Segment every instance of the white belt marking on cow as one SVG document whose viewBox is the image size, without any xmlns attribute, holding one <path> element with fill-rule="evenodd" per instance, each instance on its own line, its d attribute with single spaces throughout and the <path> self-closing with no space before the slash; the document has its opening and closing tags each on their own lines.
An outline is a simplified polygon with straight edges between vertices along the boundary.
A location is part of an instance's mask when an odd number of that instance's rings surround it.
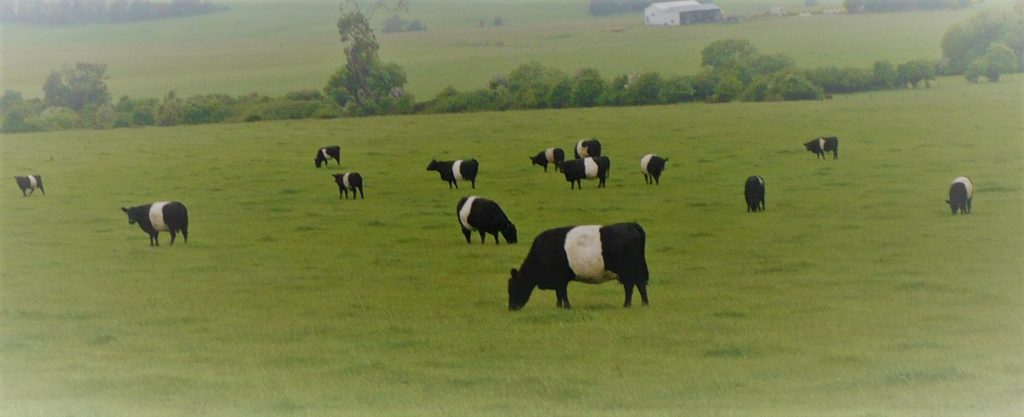
<svg viewBox="0 0 1024 417">
<path fill-rule="evenodd" d="M 576 148 L 576 153 L 582 157 L 587 157 L 588 153 L 586 149 L 583 145 L 584 140 L 582 140 L 577 143 Z"/>
<path fill-rule="evenodd" d="M 954 179 L 953 183 L 963 183 L 965 186 L 967 194 L 967 198 L 973 198 L 973 185 L 972 181 L 968 178 L 963 176 L 961 176 Z"/>
<path fill-rule="evenodd" d="M 464 179 L 461 173 L 461 165 L 463 161 L 461 160 L 455 160 L 452 166 L 453 178 L 456 180 L 462 180 Z"/>
<path fill-rule="evenodd" d="M 461 225 L 465 228 L 469 230 L 477 230 L 471 226 L 468 222 L 468 217 L 470 214 L 472 206 L 474 202 L 477 198 L 476 196 L 471 196 L 467 198 L 464 204 L 460 209 L 458 214 Z"/>
<path fill-rule="evenodd" d="M 327 148 L 321 148 L 321 153 L 325 160 L 330 158 L 330 157 L 327 152 Z"/>
<path fill-rule="evenodd" d="M 349 181 L 349 179 L 350 173 L 344 173 L 342 177 L 342 182 L 343 186 L 347 189 L 351 188 Z"/>
<path fill-rule="evenodd" d="M 600 230 L 601 226 L 597 225 L 576 226 L 567 233 L 564 244 L 564 248 L 569 265 L 576 276 L 576 280 L 588 283 L 600 283 L 611 280 L 618 279 L 617 275 L 610 271 L 606 271 L 603 257 Z"/>
<path fill-rule="evenodd" d="M 32 175 L 28 175 L 27 177 L 29 180 L 30 186 L 33 190 L 37 188 L 38 187 L 38 183 L 36 177 Z"/>
<path fill-rule="evenodd" d="M 755 176 L 756 179 L 758 180 L 759 184 L 763 185 L 764 183 L 763 178 L 759 176 Z"/>
<path fill-rule="evenodd" d="M 819 147 L 822 153 L 826 152 L 825 151 L 825 147 L 826 139 L 822 137 L 823 138 L 819 138 Z"/>
<path fill-rule="evenodd" d="M 585 174 L 587 178 L 597 178 L 599 169 L 597 164 L 592 157 L 586 157 L 584 161 Z"/>
<path fill-rule="evenodd" d="M 547 148 L 545 151 L 545 156 L 547 161 L 549 162 L 553 162 L 555 161 L 554 152 L 554 148 Z"/>
<path fill-rule="evenodd" d="M 170 202 L 161 202 L 153 203 L 150 208 L 149 213 L 149 218 L 154 230 L 159 231 L 167 231 L 168 228 L 164 220 L 163 208 Z"/>
<path fill-rule="evenodd" d="M 654 155 L 652 154 L 645 154 L 641 159 L 641 167 L 642 173 L 647 174 L 649 174 L 648 167 L 649 163 L 651 159 Z"/>
</svg>

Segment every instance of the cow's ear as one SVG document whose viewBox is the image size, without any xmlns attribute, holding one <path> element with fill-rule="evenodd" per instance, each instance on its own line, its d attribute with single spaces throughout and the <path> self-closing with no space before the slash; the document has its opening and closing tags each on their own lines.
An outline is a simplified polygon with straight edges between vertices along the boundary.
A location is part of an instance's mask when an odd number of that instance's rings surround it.
<svg viewBox="0 0 1024 417">
<path fill-rule="evenodd" d="M 518 272 L 517 270 L 513 268 L 510 272 L 511 278 L 515 279 L 518 278 Z"/>
<path fill-rule="evenodd" d="M 945 203 L 949 204 L 950 202 L 950 200 L 945 200 Z"/>
<path fill-rule="evenodd" d="M 123 212 L 127 213 L 129 210 L 127 208 L 123 207 L 121 208 Z"/>
</svg>

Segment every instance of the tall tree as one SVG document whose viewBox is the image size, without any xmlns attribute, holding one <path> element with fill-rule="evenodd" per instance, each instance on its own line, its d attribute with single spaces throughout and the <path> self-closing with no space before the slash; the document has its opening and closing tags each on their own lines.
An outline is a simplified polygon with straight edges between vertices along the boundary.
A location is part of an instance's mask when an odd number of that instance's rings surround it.
<svg viewBox="0 0 1024 417">
<path fill-rule="evenodd" d="M 81 111 L 87 108 L 96 108 L 110 102 L 110 96 L 106 82 L 106 74 L 107 64 L 78 63 L 73 66 L 66 65 L 59 71 L 53 70 L 43 85 L 44 101 L 48 107 L 67 107 L 77 111 Z"/>
<path fill-rule="evenodd" d="M 387 95 L 391 91 L 379 91 L 380 85 L 371 86 L 374 72 L 381 69 L 378 53 L 380 46 L 371 27 L 370 21 L 378 10 L 386 10 L 394 12 L 408 10 L 408 0 L 345 0 L 339 7 L 341 14 L 337 24 L 341 42 L 345 45 L 346 67 L 338 70 L 329 82 L 328 95 L 335 97 L 341 96 L 352 100 L 358 107 L 365 107 L 366 101 L 375 101 L 383 95 Z M 333 82 L 333 89 L 343 88 L 347 94 L 340 94 L 336 91 L 331 91 Z M 389 89 L 396 86 L 388 85 Z M 402 78 L 404 83 L 404 73 Z"/>
</svg>

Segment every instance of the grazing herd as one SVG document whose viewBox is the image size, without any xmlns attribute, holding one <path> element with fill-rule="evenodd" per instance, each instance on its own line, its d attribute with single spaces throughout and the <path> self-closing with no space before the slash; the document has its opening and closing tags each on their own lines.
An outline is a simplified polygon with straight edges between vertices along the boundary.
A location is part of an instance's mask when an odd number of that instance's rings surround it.
<svg viewBox="0 0 1024 417">
<path fill-rule="evenodd" d="M 513 311 L 523 308 L 536 288 L 556 291 L 556 307 L 570 309 L 567 291 L 568 283 L 572 281 L 594 284 L 615 280 L 623 285 L 625 293 L 624 306 L 630 307 L 634 288 L 638 289 L 644 305 L 649 305 L 647 289 L 649 273 L 645 257 L 646 232 L 638 223 L 620 223 L 609 225 L 582 225 L 551 228 L 537 235 L 526 258 L 518 269 L 512 269 L 508 283 L 508 308 Z M 574 150 L 575 159 L 566 160 L 564 150 L 555 147 L 547 148 L 530 158 L 531 164 L 543 166 L 545 173 L 549 164 L 563 174 L 571 189 L 582 188 L 582 179 L 599 179 L 598 188 L 604 188 L 611 169 L 610 157 L 602 155 L 601 143 L 594 138 L 577 141 Z M 509 245 L 519 242 L 517 229 L 502 208 L 494 201 L 476 195 L 460 198 L 456 206 L 456 216 L 467 243 L 471 243 L 474 231 L 480 235 L 481 243 L 485 245 L 488 233 L 493 236 L 495 244 L 499 244 L 499 234 Z M 159 246 L 159 232 L 170 232 L 172 246 L 179 232 L 187 244 L 189 219 L 185 205 L 177 201 L 162 201 L 133 207 L 121 207 L 130 224 L 137 224 L 150 237 L 150 246 Z M 475 190 L 479 164 L 476 159 L 447 161 L 432 160 L 427 167 L 427 171 L 436 171 L 451 188 L 459 189 L 458 181 L 469 181 Z M 971 213 L 974 184 L 968 177 L 957 177 L 950 186 L 948 203 L 953 215 Z M 744 196 L 748 212 L 765 211 L 765 179 L 753 174 L 747 178 L 744 187 Z M 351 190 L 353 199 L 363 199 L 363 177 L 357 172 L 332 174 L 339 190 L 339 198 L 347 199 Z M 646 184 L 658 185 L 668 159 L 649 153 L 640 157 L 640 168 Z M 803 144 L 806 149 L 823 160 L 829 151 L 838 160 L 838 137 L 819 137 Z M 24 197 L 31 196 L 37 188 L 45 196 L 41 175 L 14 176 Z M 340 146 L 326 146 L 317 150 L 314 161 L 317 168 L 327 165 L 332 158 L 340 167 Z"/>
</svg>

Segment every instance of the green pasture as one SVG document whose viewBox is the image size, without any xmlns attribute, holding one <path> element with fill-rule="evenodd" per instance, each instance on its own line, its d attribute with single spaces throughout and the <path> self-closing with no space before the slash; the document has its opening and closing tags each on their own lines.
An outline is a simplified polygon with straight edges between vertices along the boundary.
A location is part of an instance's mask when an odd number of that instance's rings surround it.
<svg viewBox="0 0 1024 417">
<path fill-rule="evenodd" d="M 1021 76 L 995 84 L 966 85 L 959 79 L 943 79 L 931 89 L 858 95 L 817 102 L 666 106 L 278 122 L 10 135 L 0 138 L 0 172 L 8 181 L 0 198 L 0 416 L 675 416 L 1015 416 L 1024 408 L 1024 161 Z M 520 265 L 534 236 L 547 227 L 637 221 L 647 229 L 651 306 L 622 309 L 622 286 L 570 284 L 571 311 L 556 310 L 554 292 L 537 290 L 523 312 L 508 312 L 505 286 L 509 270 Z M 590 135 L 601 139 L 613 169 L 605 190 L 590 182 L 574 192 L 560 175 L 529 166 L 527 157 L 548 146 L 566 147 Z M 465 244 L 454 212 L 458 198 L 472 194 L 494 199 L 502 205 L 521 231 L 519 245 Z M 191 214 L 190 242 L 151 248 L 145 233 L 127 222 L 119 207 L 169 199 L 185 202 Z M 425 165 L 433 158 L 479 158 L 482 167 L 476 189 L 451 190 Z M 953 217 L 943 201 L 954 176 L 969 175 L 975 182 L 974 214 Z M 341 200 L 329 173 L 353 170 L 364 174 L 366 200 Z M 745 213 L 743 181 L 755 173 L 767 182 L 767 212 Z M 643 185 L 638 158 L 649 151 L 670 158 L 660 186 Z M 800 143 L 823 134 L 840 136 L 840 160 L 816 160 Z M 22 198 L 10 176 L 41 173 L 48 193 Z M 318 146 L 342 145 L 342 167 L 317 170 L 312 159 Z"/>
<path fill-rule="evenodd" d="M 639 14 L 600 18 L 589 17 L 586 0 L 531 1 L 493 0 L 414 0 L 404 20 L 421 20 L 429 30 L 415 33 L 379 34 L 381 58 L 400 64 L 408 74 L 408 90 L 422 100 L 429 100 L 449 84 L 461 90 L 483 88 L 491 78 L 532 60 L 570 73 L 585 67 L 597 68 L 606 79 L 635 71 L 657 71 L 667 75 L 693 74 L 700 70 L 700 51 L 711 41 L 726 38 L 748 39 L 764 53 L 784 53 L 794 58 L 800 67 L 843 66 L 869 68 L 880 59 L 897 64 L 917 59 L 937 59 L 941 57 L 940 39 L 951 26 L 985 10 L 1007 11 L 1011 9 L 1011 0 L 992 0 L 964 10 L 851 16 L 825 16 L 749 19 L 737 24 L 678 27 L 645 27 Z M 270 1 L 237 1 L 228 1 L 229 11 L 189 18 L 123 24 L 52 27 L 17 24 L 0 24 L 0 88 L 20 91 L 27 97 L 39 97 L 49 71 L 77 62 L 107 63 L 112 97 L 160 97 L 173 90 L 180 96 L 217 93 L 282 95 L 290 91 L 322 88 L 331 73 L 344 64 L 343 49 L 337 34 L 338 0 Z M 748 17 L 761 14 L 776 4 L 794 12 L 803 10 L 803 1 L 722 0 L 724 13 Z M 822 7 L 840 7 L 841 1 L 822 1 Z M 505 21 L 499 28 L 492 24 L 498 15 Z M 389 16 L 381 11 L 376 20 Z"/>
</svg>

